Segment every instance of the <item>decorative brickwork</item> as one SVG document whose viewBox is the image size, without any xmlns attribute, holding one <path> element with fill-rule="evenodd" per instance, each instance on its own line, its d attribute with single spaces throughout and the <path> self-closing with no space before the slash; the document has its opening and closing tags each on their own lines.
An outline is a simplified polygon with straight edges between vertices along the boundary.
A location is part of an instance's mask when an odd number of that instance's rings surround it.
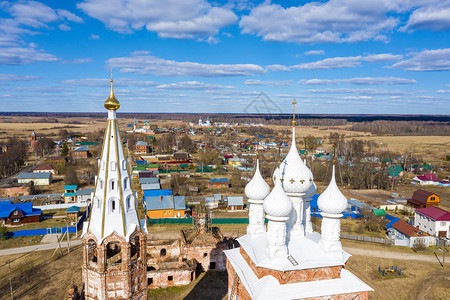
<svg viewBox="0 0 450 300">
<path fill-rule="evenodd" d="M 321 280 L 331 279 L 335 279 L 340 277 L 340 273 L 343 266 L 324 267 L 311 269 L 307 269 L 287 271 L 282 271 L 260 267 L 256 266 L 254 263 L 242 247 L 240 247 L 240 253 L 247 263 L 252 269 L 257 277 L 260 279 L 265 276 L 271 275 L 278 280 L 280 284 L 284 284 L 298 282 L 303 282 Z"/>
<path fill-rule="evenodd" d="M 121 299 L 147 299 L 146 249 L 146 232 L 137 229 L 130 237 L 130 241 L 126 242 L 124 238 L 114 233 L 104 239 L 102 244 L 98 245 L 95 237 L 90 231 L 83 236 L 83 257 L 82 276 L 85 287 L 85 298 L 94 300 Z"/>
<path fill-rule="evenodd" d="M 249 294 L 245 287 L 240 280 L 238 276 L 237 277 L 233 266 L 229 263 L 228 259 L 226 265 L 228 276 L 228 299 L 231 300 L 252 300 L 252 299 Z"/>
</svg>

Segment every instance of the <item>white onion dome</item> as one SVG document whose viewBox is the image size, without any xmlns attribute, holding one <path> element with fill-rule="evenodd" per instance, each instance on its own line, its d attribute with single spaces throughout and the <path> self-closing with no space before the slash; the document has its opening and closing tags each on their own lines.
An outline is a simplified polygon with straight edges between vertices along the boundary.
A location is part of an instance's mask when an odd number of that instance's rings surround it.
<svg viewBox="0 0 450 300">
<path fill-rule="evenodd" d="M 280 166 L 278 166 L 275 170 L 273 174 L 272 179 L 274 184 L 276 183 L 277 179 L 279 180 L 281 175 L 280 172 Z"/>
<path fill-rule="evenodd" d="M 332 178 L 328 186 L 324 192 L 319 196 L 318 201 L 318 206 L 321 211 L 328 214 L 341 214 L 347 207 L 348 202 L 346 197 L 342 194 L 337 185 L 335 179 L 335 168 L 333 165 L 333 171 Z"/>
<path fill-rule="evenodd" d="M 285 163 L 283 173 L 283 187 L 286 193 L 305 193 L 309 189 L 312 184 L 313 179 L 313 175 L 310 170 L 302 160 L 298 152 L 295 141 L 295 127 L 293 127 L 292 140 L 291 146 L 289 151 L 285 159 Z"/>
<path fill-rule="evenodd" d="M 310 187 L 305 193 L 304 197 L 302 198 L 311 198 L 315 195 L 317 191 L 317 187 L 315 183 L 313 181 Z"/>
<path fill-rule="evenodd" d="M 269 186 L 263 178 L 260 172 L 259 167 L 259 160 L 257 160 L 256 169 L 253 177 L 250 182 L 246 185 L 245 190 L 245 194 L 248 198 L 249 199 L 256 200 L 260 200 L 261 201 L 265 199 L 270 192 L 270 188 Z"/>
<path fill-rule="evenodd" d="M 281 179 L 276 179 L 275 186 L 269 195 L 264 199 L 263 208 L 267 215 L 274 217 L 288 217 L 293 207 L 292 200 L 287 196 L 282 187 L 282 183 Z"/>
</svg>

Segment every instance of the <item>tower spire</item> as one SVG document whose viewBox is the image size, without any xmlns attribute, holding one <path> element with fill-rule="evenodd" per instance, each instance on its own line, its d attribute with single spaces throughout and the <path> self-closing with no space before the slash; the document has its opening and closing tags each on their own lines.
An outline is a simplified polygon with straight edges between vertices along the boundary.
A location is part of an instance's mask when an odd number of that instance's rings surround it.
<svg viewBox="0 0 450 300">
<path fill-rule="evenodd" d="M 293 115 L 292 126 L 294 127 L 296 126 L 295 115 L 295 106 L 297 103 L 295 97 L 293 103 L 292 101 L 293 107 Z"/>
<path fill-rule="evenodd" d="M 104 107 L 108 110 L 114 110 L 114 111 L 120 108 L 120 103 L 116 98 L 114 94 L 113 85 L 113 81 L 112 68 L 111 71 L 111 77 L 110 81 L 111 83 L 111 87 L 110 94 L 108 98 L 104 103 Z"/>
</svg>

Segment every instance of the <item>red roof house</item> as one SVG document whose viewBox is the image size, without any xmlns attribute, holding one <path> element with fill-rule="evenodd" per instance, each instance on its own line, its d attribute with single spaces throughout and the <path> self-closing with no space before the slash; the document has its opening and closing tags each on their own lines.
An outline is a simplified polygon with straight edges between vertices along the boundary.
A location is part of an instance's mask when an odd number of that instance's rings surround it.
<svg viewBox="0 0 450 300">
<path fill-rule="evenodd" d="M 434 206 L 422 208 L 415 211 L 414 224 L 424 231 L 434 236 L 441 238 L 446 238 L 450 237 L 450 212 Z"/>
</svg>

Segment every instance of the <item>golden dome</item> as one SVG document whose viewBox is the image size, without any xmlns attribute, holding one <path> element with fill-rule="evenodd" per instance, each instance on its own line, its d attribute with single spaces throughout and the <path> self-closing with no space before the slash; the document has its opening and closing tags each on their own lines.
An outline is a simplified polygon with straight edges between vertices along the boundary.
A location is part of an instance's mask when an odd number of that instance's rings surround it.
<svg viewBox="0 0 450 300">
<path fill-rule="evenodd" d="M 120 108 L 120 103 L 116 98 L 114 94 L 113 88 L 113 84 L 112 73 L 111 71 L 111 90 L 110 94 L 108 98 L 104 103 L 104 107 L 108 110 L 116 110 Z"/>
</svg>

